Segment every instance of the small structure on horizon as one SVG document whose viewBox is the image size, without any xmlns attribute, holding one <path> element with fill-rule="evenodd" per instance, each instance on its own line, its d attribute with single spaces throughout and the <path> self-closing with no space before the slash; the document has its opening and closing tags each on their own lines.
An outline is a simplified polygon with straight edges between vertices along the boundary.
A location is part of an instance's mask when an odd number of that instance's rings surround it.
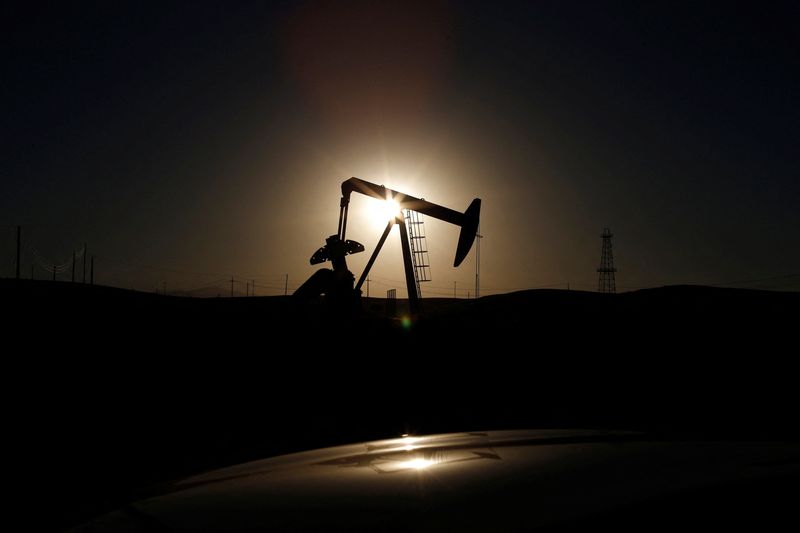
<svg viewBox="0 0 800 533">
<path fill-rule="evenodd" d="M 598 291 L 602 293 L 616 293 L 615 278 L 615 273 L 617 270 L 614 266 L 612 247 L 612 240 L 613 235 L 608 227 L 605 227 L 601 236 L 603 240 L 601 256 L 601 264 L 597 271 L 599 274 Z"/>
</svg>

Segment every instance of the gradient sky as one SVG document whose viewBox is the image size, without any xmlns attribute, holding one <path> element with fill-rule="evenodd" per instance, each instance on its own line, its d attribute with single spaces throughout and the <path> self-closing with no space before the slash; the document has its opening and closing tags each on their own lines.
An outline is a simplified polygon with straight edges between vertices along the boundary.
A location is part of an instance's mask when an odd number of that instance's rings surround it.
<svg viewBox="0 0 800 533">
<path fill-rule="evenodd" d="M 164 282 L 173 290 L 220 284 L 222 278 L 257 279 L 261 295 L 282 292 L 284 273 L 292 290 L 315 271 L 308 258 L 336 228 L 341 181 L 355 175 L 463 211 L 474 197 L 482 197 L 482 294 L 549 285 L 594 290 L 604 224 L 614 230 L 618 288 L 627 289 L 677 283 L 722 284 L 775 277 L 743 286 L 800 289 L 800 191 L 797 156 L 800 143 L 800 5 L 796 2 L 709 3 L 655 2 L 126 2 L 91 3 L 47 2 L 4 7 L 0 216 L 0 275 L 12 275 L 15 224 L 22 224 L 27 247 L 22 272 L 29 276 L 32 250 L 60 263 L 85 241 L 97 258 L 97 282 L 153 290 Z M 449 295 L 456 280 L 460 297 L 473 290 L 475 266 L 472 252 L 460 270 L 451 268 L 459 229 L 431 219 L 427 224 L 433 279 L 422 295 Z M 368 252 L 350 259 L 351 270 L 359 275 L 382 230 L 368 214 L 372 199 L 354 195 L 348 236 L 365 244 Z M 395 233 L 372 271 L 372 296 L 394 287 L 404 295 L 399 239 Z"/>
</svg>

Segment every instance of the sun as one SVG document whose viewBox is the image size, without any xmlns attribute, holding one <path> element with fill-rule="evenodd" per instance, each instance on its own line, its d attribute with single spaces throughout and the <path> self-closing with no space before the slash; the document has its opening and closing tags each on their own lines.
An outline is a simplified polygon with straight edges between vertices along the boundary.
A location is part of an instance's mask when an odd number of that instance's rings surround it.
<svg viewBox="0 0 800 533">
<path fill-rule="evenodd" d="M 389 221 L 395 217 L 400 215 L 401 211 L 401 207 L 397 201 L 392 199 L 370 202 L 370 218 L 376 226 L 384 227 Z"/>
</svg>

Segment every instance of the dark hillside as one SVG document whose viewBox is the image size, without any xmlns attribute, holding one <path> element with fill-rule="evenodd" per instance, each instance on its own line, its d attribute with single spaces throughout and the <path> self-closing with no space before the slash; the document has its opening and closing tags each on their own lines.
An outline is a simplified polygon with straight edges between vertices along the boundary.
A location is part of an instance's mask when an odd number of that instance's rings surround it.
<svg viewBox="0 0 800 533">
<path fill-rule="evenodd" d="M 615 295 L 538 289 L 471 300 L 426 299 L 424 317 L 404 321 L 403 300 L 392 314 L 386 300 L 366 299 L 356 314 L 329 308 L 324 301 L 303 304 L 285 297 L 189 299 L 77 284 L 0 280 L 0 294 L 6 311 L 3 326 L 6 395 L 13 444 L 27 480 L 48 479 L 42 497 L 53 512 L 41 517 L 43 527 L 68 525 L 127 500 L 149 485 L 193 472 L 300 449 L 401 434 L 530 427 L 605 427 L 637 429 L 678 438 L 797 438 L 795 359 L 800 294 L 701 287 L 665 287 Z"/>
</svg>

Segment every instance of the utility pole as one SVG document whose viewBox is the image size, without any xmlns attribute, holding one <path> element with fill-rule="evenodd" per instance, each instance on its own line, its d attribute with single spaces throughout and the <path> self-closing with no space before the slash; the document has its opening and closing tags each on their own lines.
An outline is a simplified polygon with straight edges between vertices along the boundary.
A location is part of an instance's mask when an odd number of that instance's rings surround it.
<svg viewBox="0 0 800 533">
<path fill-rule="evenodd" d="M 369 297 L 369 285 L 370 281 L 369 276 L 366 281 L 367 281 L 366 290 L 366 296 Z"/>
<path fill-rule="evenodd" d="M 74 250 L 73 249 L 72 260 L 72 261 L 71 282 L 74 283 L 75 281 L 75 272 L 76 254 Z"/>
<path fill-rule="evenodd" d="M 475 287 L 475 296 L 477 300 L 479 298 L 480 290 L 480 242 L 483 237 L 480 233 L 480 224 L 476 234 L 476 264 Z"/>
<path fill-rule="evenodd" d="M 83 260 L 83 265 L 82 263 L 83 271 L 83 276 L 82 283 L 85 284 L 86 282 L 86 265 L 87 249 L 87 245 L 88 244 L 84 243 Z"/>
<path fill-rule="evenodd" d="M 288 294 L 288 272 L 285 276 L 285 285 L 284 296 L 287 296 Z"/>
<path fill-rule="evenodd" d="M 19 280 L 20 278 L 20 269 L 21 247 L 21 226 L 17 225 L 17 235 L 16 258 L 16 279 Z"/>
<path fill-rule="evenodd" d="M 94 254 L 91 258 L 90 277 L 90 284 L 94 286 L 94 259 L 95 257 Z"/>
<path fill-rule="evenodd" d="M 231 287 L 230 296 L 233 297 L 234 293 L 234 278 L 235 277 L 231 276 Z"/>
</svg>

